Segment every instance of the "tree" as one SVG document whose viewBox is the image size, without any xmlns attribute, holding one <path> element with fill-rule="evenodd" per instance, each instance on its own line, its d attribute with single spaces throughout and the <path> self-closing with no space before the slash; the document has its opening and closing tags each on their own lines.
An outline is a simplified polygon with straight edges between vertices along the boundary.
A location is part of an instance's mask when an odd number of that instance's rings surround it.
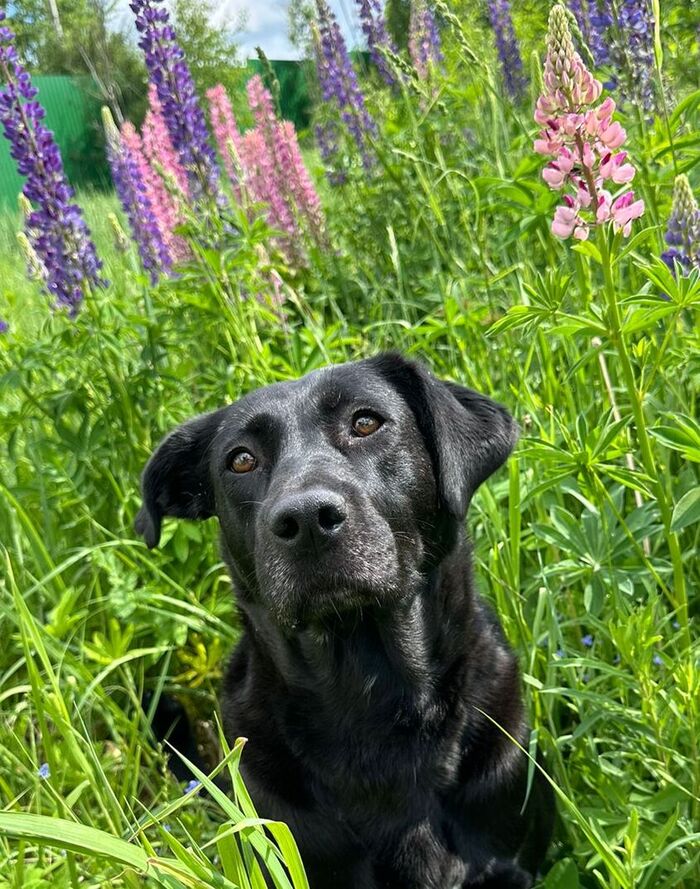
<svg viewBox="0 0 700 889">
<path fill-rule="evenodd" d="M 39 0 L 24 0 L 13 9 L 12 26 L 17 36 L 17 48 L 23 60 L 33 72 L 46 74 L 91 75 L 101 100 L 110 106 L 115 119 L 120 120 L 125 117 L 138 121 L 143 117 L 146 101 L 146 71 L 140 53 L 126 35 L 110 30 L 107 25 L 114 6 L 114 0 Z"/>
<path fill-rule="evenodd" d="M 178 40 L 183 49 L 199 94 L 203 95 L 207 89 L 221 83 L 230 95 L 234 95 L 240 88 L 241 83 L 245 78 L 245 67 L 240 63 L 238 55 L 237 36 L 244 24 L 244 18 L 240 17 L 231 24 L 214 25 L 214 5 L 212 0 L 175 0 L 173 14 Z"/>
</svg>

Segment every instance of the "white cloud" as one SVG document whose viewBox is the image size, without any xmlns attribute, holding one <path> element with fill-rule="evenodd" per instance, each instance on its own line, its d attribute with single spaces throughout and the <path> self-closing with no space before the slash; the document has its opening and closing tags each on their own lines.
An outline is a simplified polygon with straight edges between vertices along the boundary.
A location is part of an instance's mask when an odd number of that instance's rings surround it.
<svg viewBox="0 0 700 889">
<path fill-rule="evenodd" d="M 243 15 L 245 23 L 244 29 L 239 36 L 240 53 L 242 58 L 250 58 L 255 56 L 255 46 L 260 44 L 270 59 L 285 59 L 298 57 L 298 51 L 290 44 L 287 34 L 287 15 L 289 4 L 288 0 L 214 0 L 214 23 L 226 21 L 237 23 Z M 337 16 L 350 47 L 360 45 L 362 36 L 357 19 L 355 0 L 330 0 L 330 4 Z M 119 0 L 114 13 L 115 24 L 121 28 L 132 28 L 133 16 L 128 6 L 129 0 Z"/>
</svg>

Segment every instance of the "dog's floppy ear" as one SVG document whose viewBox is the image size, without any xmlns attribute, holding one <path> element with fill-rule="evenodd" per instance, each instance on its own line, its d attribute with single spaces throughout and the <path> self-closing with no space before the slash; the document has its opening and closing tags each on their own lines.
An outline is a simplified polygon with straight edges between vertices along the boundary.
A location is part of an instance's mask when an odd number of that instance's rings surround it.
<svg viewBox="0 0 700 889">
<path fill-rule="evenodd" d="M 166 516 L 194 519 L 203 519 L 212 516 L 214 507 L 213 495 L 208 466 L 209 449 L 214 435 L 222 418 L 222 410 L 199 416 L 179 426 L 162 441 L 149 460 L 144 470 L 141 481 L 143 505 L 135 520 L 135 530 L 143 536 L 149 549 L 157 546 L 160 536 L 162 518 Z"/>
<path fill-rule="evenodd" d="M 371 360 L 384 377 L 396 388 L 412 409 L 433 462 L 441 505 L 453 516 L 463 519 L 473 493 L 490 475 L 504 463 L 517 441 L 518 427 L 506 409 L 486 396 L 458 384 L 439 380 L 419 364 L 409 361 L 395 353 L 388 353 Z"/>
</svg>

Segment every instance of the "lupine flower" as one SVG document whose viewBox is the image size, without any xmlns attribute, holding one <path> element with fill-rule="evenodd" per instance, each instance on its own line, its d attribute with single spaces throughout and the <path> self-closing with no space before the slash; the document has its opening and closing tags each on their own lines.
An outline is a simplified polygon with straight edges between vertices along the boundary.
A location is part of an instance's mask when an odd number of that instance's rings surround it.
<svg viewBox="0 0 700 889">
<path fill-rule="evenodd" d="M 241 158 L 246 176 L 246 186 L 255 200 L 267 205 L 268 210 L 267 217 L 271 226 L 285 233 L 291 239 L 298 233 L 297 226 L 280 187 L 279 179 L 276 174 L 274 162 L 263 135 L 257 128 L 244 133 L 241 143 Z"/>
<path fill-rule="evenodd" d="M 138 137 L 132 125 L 124 124 L 123 135 L 119 133 L 107 108 L 102 108 L 106 136 L 107 154 L 116 191 L 127 218 L 145 270 L 149 273 L 151 281 L 155 285 L 161 273 L 169 271 L 171 264 L 171 258 L 168 253 L 149 198 L 143 169 L 147 163 L 139 149 Z"/>
<path fill-rule="evenodd" d="M 180 163 L 169 134 L 155 86 L 149 84 L 149 108 L 142 126 L 142 144 L 143 154 L 149 164 L 145 172 L 147 191 L 166 247 L 174 262 L 190 258 L 191 252 L 186 240 L 174 233 L 175 228 L 184 222 L 184 206 L 189 197 L 189 191 L 187 174 Z"/>
<path fill-rule="evenodd" d="M 410 58 L 417 73 L 422 80 L 428 78 L 430 66 L 437 66 L 443 59 L 439 29 L 432 9 L 429 0 L 411 0 L 411 8 L 410 12 L 408 46 Z"/>
<path fill-rule="evenodd" d="M 51 774 L 50 771 L 49 763 L 43 762 L 37 771 L 37 776 L 44 780 L 49 779 Z"/>
<path fill-rule="evenodd" d="M 396 77 L 382 52 L 382 48 L 395 52 L 396 48 L 388 33 L 383 11 L 379 0 L 356 0 L 358 8 L 361 26 L 366 39 L 370 56 L 381 76 L 390 87 L 396 83 Z"/>
<path fill-rule="evenodd" d="M 0 71 L 4 85 L 0 91 L 0 118 L 5 136 L 11 144 L 11 155 L 16 162 L 17 170 L 26 180 L 22 190 L 32 207 L 25 224 L 26 235 L 41 264 L 44 288 L 55 300 L 57 306 L 64 306 L 74 315 L 83 298 L 85 286 L 103 286 L 105 282 L 100 277 L 101 265 L 80 208 L 72 200 L 74 193 L 65 176 L 60 153 L 52 134 L 43 123 L 45 111 L 36 100 L 37 92 L 29 75 L 19 61 L 12 31 L 1 23 L 6 19 L 6 12 L 0 7 Z"/>
<path fill-rule="evenodd" d="M 512 98 L 518 98 L 522 96 L 527 86 L 527 81 L 523 71 L 523 65 L 514 28 L 509 0 L 490 0 L 488 5 L 490 21 L 495 34 L 496 44 L 506 90 Z"/>
<path fill-rule="evenodd" d="M 607 31 L 613 20 L 612 15 L 604 8 L 607 4 L 603 1 L 603 6 L 596 0 L 569 0 L 569 7 L 574 15 L 582 35 L 594 59 L 596 66 L 605 65 L 609 59 L 609 53 Z"/>
<path fill-rule="evenodd" d="M 610 46 L 610 61 L 619 74 L 619 86 L 626 100 L 641 107 L 646 111 L 652 111 L 655 105 L 654 72 L 654 21 L 649 0 L 621 0 L 617 7 L 616 24 Z"/>
<path fill-rule="evenodd" d="M 177 153 L 173 146 L 155 85 L 151 83 L 148 90 L 148 97 L 149 107 L 142 126 L 142 137 L 144 153 L 151 164 L 160 166 L 164 172 L 173 178 L 177 184 L 178 188 L 184 197 L 188 197 L 188 177 L 178 158 Z"/>
<path fill-rule="evenodd" d="M 155 85 L 172 143 L 187 174 L 192 197 L 196 200 L 204 198 L 220 204 L 223 200 L 219 187 L 219 174 L 214 150 L 209 143 L 204 114 L 198 102 L 193 79 L 169 19 L 168 13 L 162 6 L 163 0 L 132 0 L 130 6 L 136 16 L 135 23 L 140 36 L 139 45 L 143 50 L 150 79 Z"/>
<path fill-rule="evenodd" d="M 669 247 L 661 256 L 671 270 L 675 272 L 674 259 L 680 264 L 685 274 L 693 268 L 700 268 L 700 209 L 691 189 L 687 176 L 681 174 L 675 178 L 672 208 L 668 222 L 665 240 Z"/>
<path fill-rule="evenodd" d="M 289 258 L 301 261 L 300 236 L 303 230 L 307 232 L 320 244 L 324 239 L 323 231 L 324 223 L 319 198 L 304 165 L 293 124 L 278 121 L 274 111 L 272 96 L 265 87 L 260 76 L 256 75 L 248 83 L 247 88 L 249 101 L 257 126 L 240 140 L 239 150 L 246 186 L 254 198 L 267 204 L 269 224 L 288 235 L 280 245 Z"/>
<path fill-rule="evenodd" d="M 327 169 L 326 175 L 330 184 L 334 186 L 341 186 L 348 180 L 344 171 L 338 168 L 339 138 L 338 127 L 334 120 L 328 120 L 322 123 L 317 123 L 315 127 L 315 141 L 322 159 Z"/>
<path fill-rule="evenodd" d="M 608 97 L 599 106 L 594 105 L 601 96 L 602 86 L 586 68 L 573 46 L 566 12 L 561 4 L 555 4 L 550 13 L 544 76 L 544 91 L 537 101 L 535 120 L 544 127 L 534 145 L 535 152 L 554 157 L 543 172 L 543 178 L 553 190 L 570 189 L 563 196 L 564 203 L 556 209 L 552 227 L 552 233 L 561 238 L 573 237 L 584 240 L 589 236 L 591 227 L 609 222 L 626 237 L 630 234 L 632 222 L 644 213 L 644 201 L 635 199 L 632 190 L 614 195 L 605 188 L 606 184 L 623 185 L 631 181 L 635 173 L 634 167 L 628 162 L 627 153 L 616 151 L 625 143 L 626 135 L 620 124 L 611 120 L 616 104 Z"/>
<path fill-rule="evenodd" d="M 207 90 L 206 95 L 209 103 L 210 119 L 216 142 L 230 180 L 234 187 L 238 184 L 239 172 L 232 156 L 232 150 L 236 155 L 240 155 L 241 134 L 236 121 L 231 103 L 225 88 L 221 83 Z"/>
<path fill-rule="evenodd" d="M 335 103 L 339 109 L 341 119 L 360 151 L 365 169 L 371 169 L 374 164 L 374 155 L 369 140 L 377 131 L 376 125 L 366 107 L 364 96 L 361 90 L 339 25 L 326 0 L 316 0 L 318 12 L 318 28 L 314 40 L 317 70 L 322 94 L 324 101 Z"/>
</svg>

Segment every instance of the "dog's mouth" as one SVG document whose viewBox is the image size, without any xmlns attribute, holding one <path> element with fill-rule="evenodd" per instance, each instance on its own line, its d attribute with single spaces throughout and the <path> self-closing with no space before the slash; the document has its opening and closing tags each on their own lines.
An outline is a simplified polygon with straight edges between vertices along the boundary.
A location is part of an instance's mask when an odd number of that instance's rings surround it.
<svg viewBox="0 0 700 889">
<path fill-rule="evenodd" d="M 335 617 L 343 617 L 367 607 L 388 607 L 400 598 L 405 585 L 397 551 L 394 546 L 377 547 L 376 542 L 372 552 L 356 553 L 339 565 L 337 556 L 330 554 L 315 555 L 311 552 L 305 560 L 290 560 L 279 554 L 268 554 L 259 561 L 257 573 L 260 598 L 277 622 L 291 629 L 314 622 L 324 622 Z"/>
</svg>

